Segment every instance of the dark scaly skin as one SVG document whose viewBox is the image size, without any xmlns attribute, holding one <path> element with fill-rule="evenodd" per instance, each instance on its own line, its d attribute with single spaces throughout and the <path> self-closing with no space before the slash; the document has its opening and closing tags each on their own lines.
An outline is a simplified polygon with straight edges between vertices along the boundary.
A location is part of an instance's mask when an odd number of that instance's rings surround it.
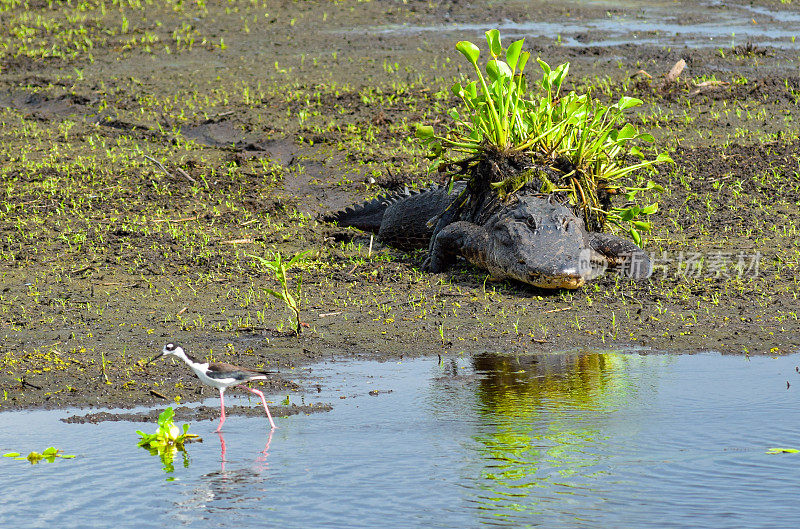
<svg viewBox="0 0 800 529">
<path fill-rule="evenodd" d="M 620 268 L 625 275 L 633 279 L 644 279 L 650 276 L 652 266 L 646 253 L 633 243 L 610 234 L 589 232 L 572 210 L 549 197 L 536 194 L 519 193 L 506 202 L 494 197 L 474 203 L 471 208 L 459 207 L 465 205 L 464 184 L 457 184 L 449 195 L 444 187 L 439 187 L 418 193 L 397 195 L 373 201 L 361 207 L 329 215 L 326 220 L 377 232 L 383 242 L 405 250 L 428 248 L 429 252 L 422 269 L 440 273 L 452 265 L 459 256 L 499 278 L 511 278 L 537 287 L 574 289 L 602 274 L 609 267 Z"/>
</svg>

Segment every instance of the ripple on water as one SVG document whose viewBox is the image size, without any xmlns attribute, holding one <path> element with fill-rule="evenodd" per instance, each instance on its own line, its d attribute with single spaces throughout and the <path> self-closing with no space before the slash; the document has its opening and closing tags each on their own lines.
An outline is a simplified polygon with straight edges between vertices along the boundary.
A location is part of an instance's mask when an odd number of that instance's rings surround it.
<svg viewBox="0 0 800 529">
<path fill-rule="evenodd" d="M 54 444 L 79 458 L 31 467 L 26 463 L 3 459 L 0 474 L 5 490 L 0 515 L 6 527 L 163 527 L 166 523 L 216 528 L 270 524 L 282 527 L 631 527 L 800 527 L 793 501 L 800 482 L 796 455 L 765 455 L 769 447 L 797 447 L 800 413 L 794 384 L 787 391 L 786 380 L 800 380 L 795 370 L 799 357 L 745 359 L 715 355 L 681 356 L 589 352 L 534 357 L 481 356 L 448 358 L 442 365 L 430 357 L 405 362 L 322 364 L 306 374 L 324 389 L 313 397 L 336 404 L 331 413 L 283 418 L 271 439 L 265 434 L 262 417 L 239 417 L 225 425 L 225 452 L 212 420 L 191 425 L 206 441 L 189 446 L 188 467 L 177 457 L 174 472 L 166 475 L 159 460 L 136 447 L 135 423 L 105 423 L 98 425 L 63 424 L 50 412 L 0 414 L 0 449 L 22 451 Z"/>
</svg>

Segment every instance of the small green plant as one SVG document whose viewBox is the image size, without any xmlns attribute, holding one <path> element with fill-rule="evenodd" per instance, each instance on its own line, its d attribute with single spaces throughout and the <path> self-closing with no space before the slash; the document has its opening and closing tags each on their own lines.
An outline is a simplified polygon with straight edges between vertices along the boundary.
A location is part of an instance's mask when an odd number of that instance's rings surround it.
<svg viewBox="0 0 800 529">
<path fill-rule="evenodd" d="M 295 255 L 288 261 L 284 261 L 280 253 L 276 253 L 273 261 L 259 256 L 247 255 L 253 258 L 264 267 L 274 273 L 276 278 L 281 286 L 281 290 L 265 289 L 267 293 L 281 300 L 292 310 L 295 321 L 295 335 L 301 334 L 301 329 L 305 324 L 301 321 L 299 303 L 302 281 L 298 278 L 296 293 L 296 297 L 289 291 L 287 269 L 292 267 L 304 257 L 310 251 L 306 251 Z"/>
<path fill-rule="evenodd" d="M 159 416 L 157 421 L 158 429 L 155 434 L 147 434 L 138 429 L 136 433 L 140 435 L 141 439 L 137 446 L 148 448 L 158 448 L 170 446 L 181 447 L 189 439 L 199 438 L 194 434 L 188 434 L 189 424 L 184 424 L 182 428 L 183 432 L 173 423 L 174 411 L 171 407 L 167 407 Z"/>
<path fill-rule="evenodd" d="M 56 458 L 67 459 L 75 458 L 77 456 L 63 454 L 63 451 L 55 448 L 56 447 L 50 447 L 39 453 L 34 451 L 29 453 L 26 457 L 16 452 L 12 452 L 4 454 L 3 457 L 8 457 L 17 460 L 26 460 L 33 464 L 37 464 L 41 461 L 44 460 L 50 463 L 54 462 Z"/>
<path fill-rule="evenodd" d="M 544 74 L 538 86 L 543 90 L 540 95 L 533 94 L 522 74 L 531 54 L 522 50 L 524 39 L 516 41 L 506 48 L 502 47 L 499 31 L 495 29 L 485 32 L 490 56 L 485 66 L 485 75 L 478 64 L 480 49 L 469 41 L 458 42 L 456 48 L 473 66 L 478 81 L 455 83 L 450 91 L 463 102 L 463 114 L 454 108 L 448 112 L 453 124 L 445 134 L 437 135 L 432 126 L 417 126 L 416 135 L 430 148 L 430 156 L 441 171 L 454 168 L 453 178 L 489 179 L 489 184 L 502 196 L 515 192 L 536 177 L 541 181 L 539 192 L 563 194 L 571 204 L 580 208 L 589 229 L 603 229 L 608 222 L 627 229 L 637 243 L 641 242 L 640 231 L 651 230 L 651 224 L 639 218 L 657 212 L 658 203 L 641 206 L 636 203 L 639 196 L 652 191 L 664 191 L 661 186 L 651 181 L 630 187 L 621 180 L 636 170 L 652 169 L 657 163 L 673 162 L 665 153 L 660 154 L 653 160 L 645 160 L 635 141 L 653 142 L 653 136 L 638 131 L 632 123 L 624 123 L 624 111 L 643 103 L 639 99 L 623 96 L 617 103 L 607 106 L 587 94 L 562 93 L 562 85 L 569 69 L 569 62 L 552 69 L 544 60 L 536 59 Z M 504 171 L 505 160 L 526 160 L 523 172 Z M 611 207 L 612 195 L 624 195 L 625 205 Z M 496 169 L 489 177 L 480 174 L 480 165 L 488 165 Z M 625 166 L 625 160 L 632 156 L 639 158 L 639 163 Z M 455 153 L 455 158 L 447 158 L 447 152 Z"/>
<path fill-rule="evenodd" d="M 768 454 L 772 454 L 793 453 L 800 453 L 800 450 L 792 448 L 770 448 L 765 452 Z"/>
<path fill-rule="evenodd" d="M 180 428 L 173 423 L 174 412 L 172 408 L 168 406 L 159 416 L 157 421 L 158 429 L 154 434 L 147 434 L 140 430 L 135 431 L 141 438 L 138 445 L 150 451 L 151 455 L 159 455 L 164 466 L 165 472 L 170 473 L 174 471 L 173 461 L 175 454 L 179 451 L 184 452 L 184 466 L 188 466 L 188 459 L 185 454 L 184 443 L 200 438 L 197 434 L 188 434 L 189 423 Z"/>
</svg>

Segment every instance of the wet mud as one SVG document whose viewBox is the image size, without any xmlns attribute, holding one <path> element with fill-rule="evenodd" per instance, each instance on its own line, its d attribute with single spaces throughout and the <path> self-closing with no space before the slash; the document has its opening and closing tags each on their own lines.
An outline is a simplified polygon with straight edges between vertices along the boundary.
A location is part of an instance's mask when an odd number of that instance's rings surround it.
<svg viewBox="0 0 800 529">
<path fill-rule="evenodd" d="M 800 168 L 798 48 L 789 28 L 800 16 L 797 6 L 759 2 L 688 5 L 678 11 L 672 3 L 606 3 L 316 2 L 312 1 L 191 5 L 173 2 L 101 10 L 90 2 L 79 17 L 64 19 L 61 7 L 34 1 L 2 12 L 5 50 L 0 57 L 0 388 L 0 410 L 34 407 L 162 405 L 208 397 L 186 366 L 174 361 L 144 365 L 168 341 L 179 343 L 196 355 L 281 372 L 263 388 L 276 397 L 315 390 L 295 375 L 301 366 L 333 357 L 377 358 L 482 352 L 536 353 L 591 348 L 685 353 L 711 350 L 741 354 L 784 354 L 798 351 Z M 382 244 L 367 234 L 322 223 L 320 215 L 396 190 L 439 181 L 413 137 L 414 123 L 440 124 L 455 101 L 447 92 L 454 79 L 470 72 L 453 45 L 464 38 L 483 45 L 482 31 L 498 26 L 507 39 L 525 36 L 528 49 L 551 64 L 572 63 L 567 89 L 588 90 L 606 102 L 630 95 L 645 102 L 630 120 L 655 137 L 655 147 L 676 161 L 647 176 L 665 187 L 645 246 L 657 260 L 653 278 L 639 283 L 608 274 L 576 291 L 547 291 L 499 281 L 464 263 L 440 275 L 420 272 L 424 253 L 407 254 Z M 287 273 L 307 327 L 294 337 L 291 312 L 267 290 L 280 288 L 277 279 L 253 257 L 309 253 Z M 687 63 L 682 75 L 670 81 L 666 74 L 681 59 Z M 711 26 L 723 14 L 735 36 Z"/>
<path fill-rule="evenodd" d="M 128 413 L 104 411 L 72 415 L 61 420 L 66 423 L 93 424 L 110 421 L 144 422 L 151 423 L 156 422 L 161 410 L 151 410 L 147 412 Z M 219 408 L 200 405 L 191 407 L 187 406 L 181 406 L 174 408 L 174 419 L 184 421 L 219 420 Z M 287 417 L 292 415 L 325 412 L 332 410 L 331 404 L 321 403 L 314 404 L 283 406 L 271 406 L 270 410 L 273 417 Z M 263 409 L 259 406 L 248 407 L 244 406 L 226 406 L 226 416 L 238 415 L 243 416 L 255 416 L 264 415 Z"/>
</svg>

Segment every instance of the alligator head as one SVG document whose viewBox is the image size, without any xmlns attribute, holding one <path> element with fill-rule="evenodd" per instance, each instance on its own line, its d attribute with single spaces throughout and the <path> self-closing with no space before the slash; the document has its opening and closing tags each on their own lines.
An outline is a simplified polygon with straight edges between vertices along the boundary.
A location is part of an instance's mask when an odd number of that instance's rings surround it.
<svg viewBox="0 0 800 529">
<path fill-rule="evenodd" d="M 598 275 L 597 264 L 592 262 L 593 253 L 590 247 L 588 235 L 581 220 L 570 209 L 559 203 L 537 196 L 521 196 L 516 204 L 506 208 L 491 219 L 486 226 L 487 245 L 483 249 L 486 255 L 463 255 L 469 260 L 484 267 L 497 277 L 510 278 L 542 288 L 554 288 L 575 289 L 580 287 L 588 280 Z"/>
</svg>

